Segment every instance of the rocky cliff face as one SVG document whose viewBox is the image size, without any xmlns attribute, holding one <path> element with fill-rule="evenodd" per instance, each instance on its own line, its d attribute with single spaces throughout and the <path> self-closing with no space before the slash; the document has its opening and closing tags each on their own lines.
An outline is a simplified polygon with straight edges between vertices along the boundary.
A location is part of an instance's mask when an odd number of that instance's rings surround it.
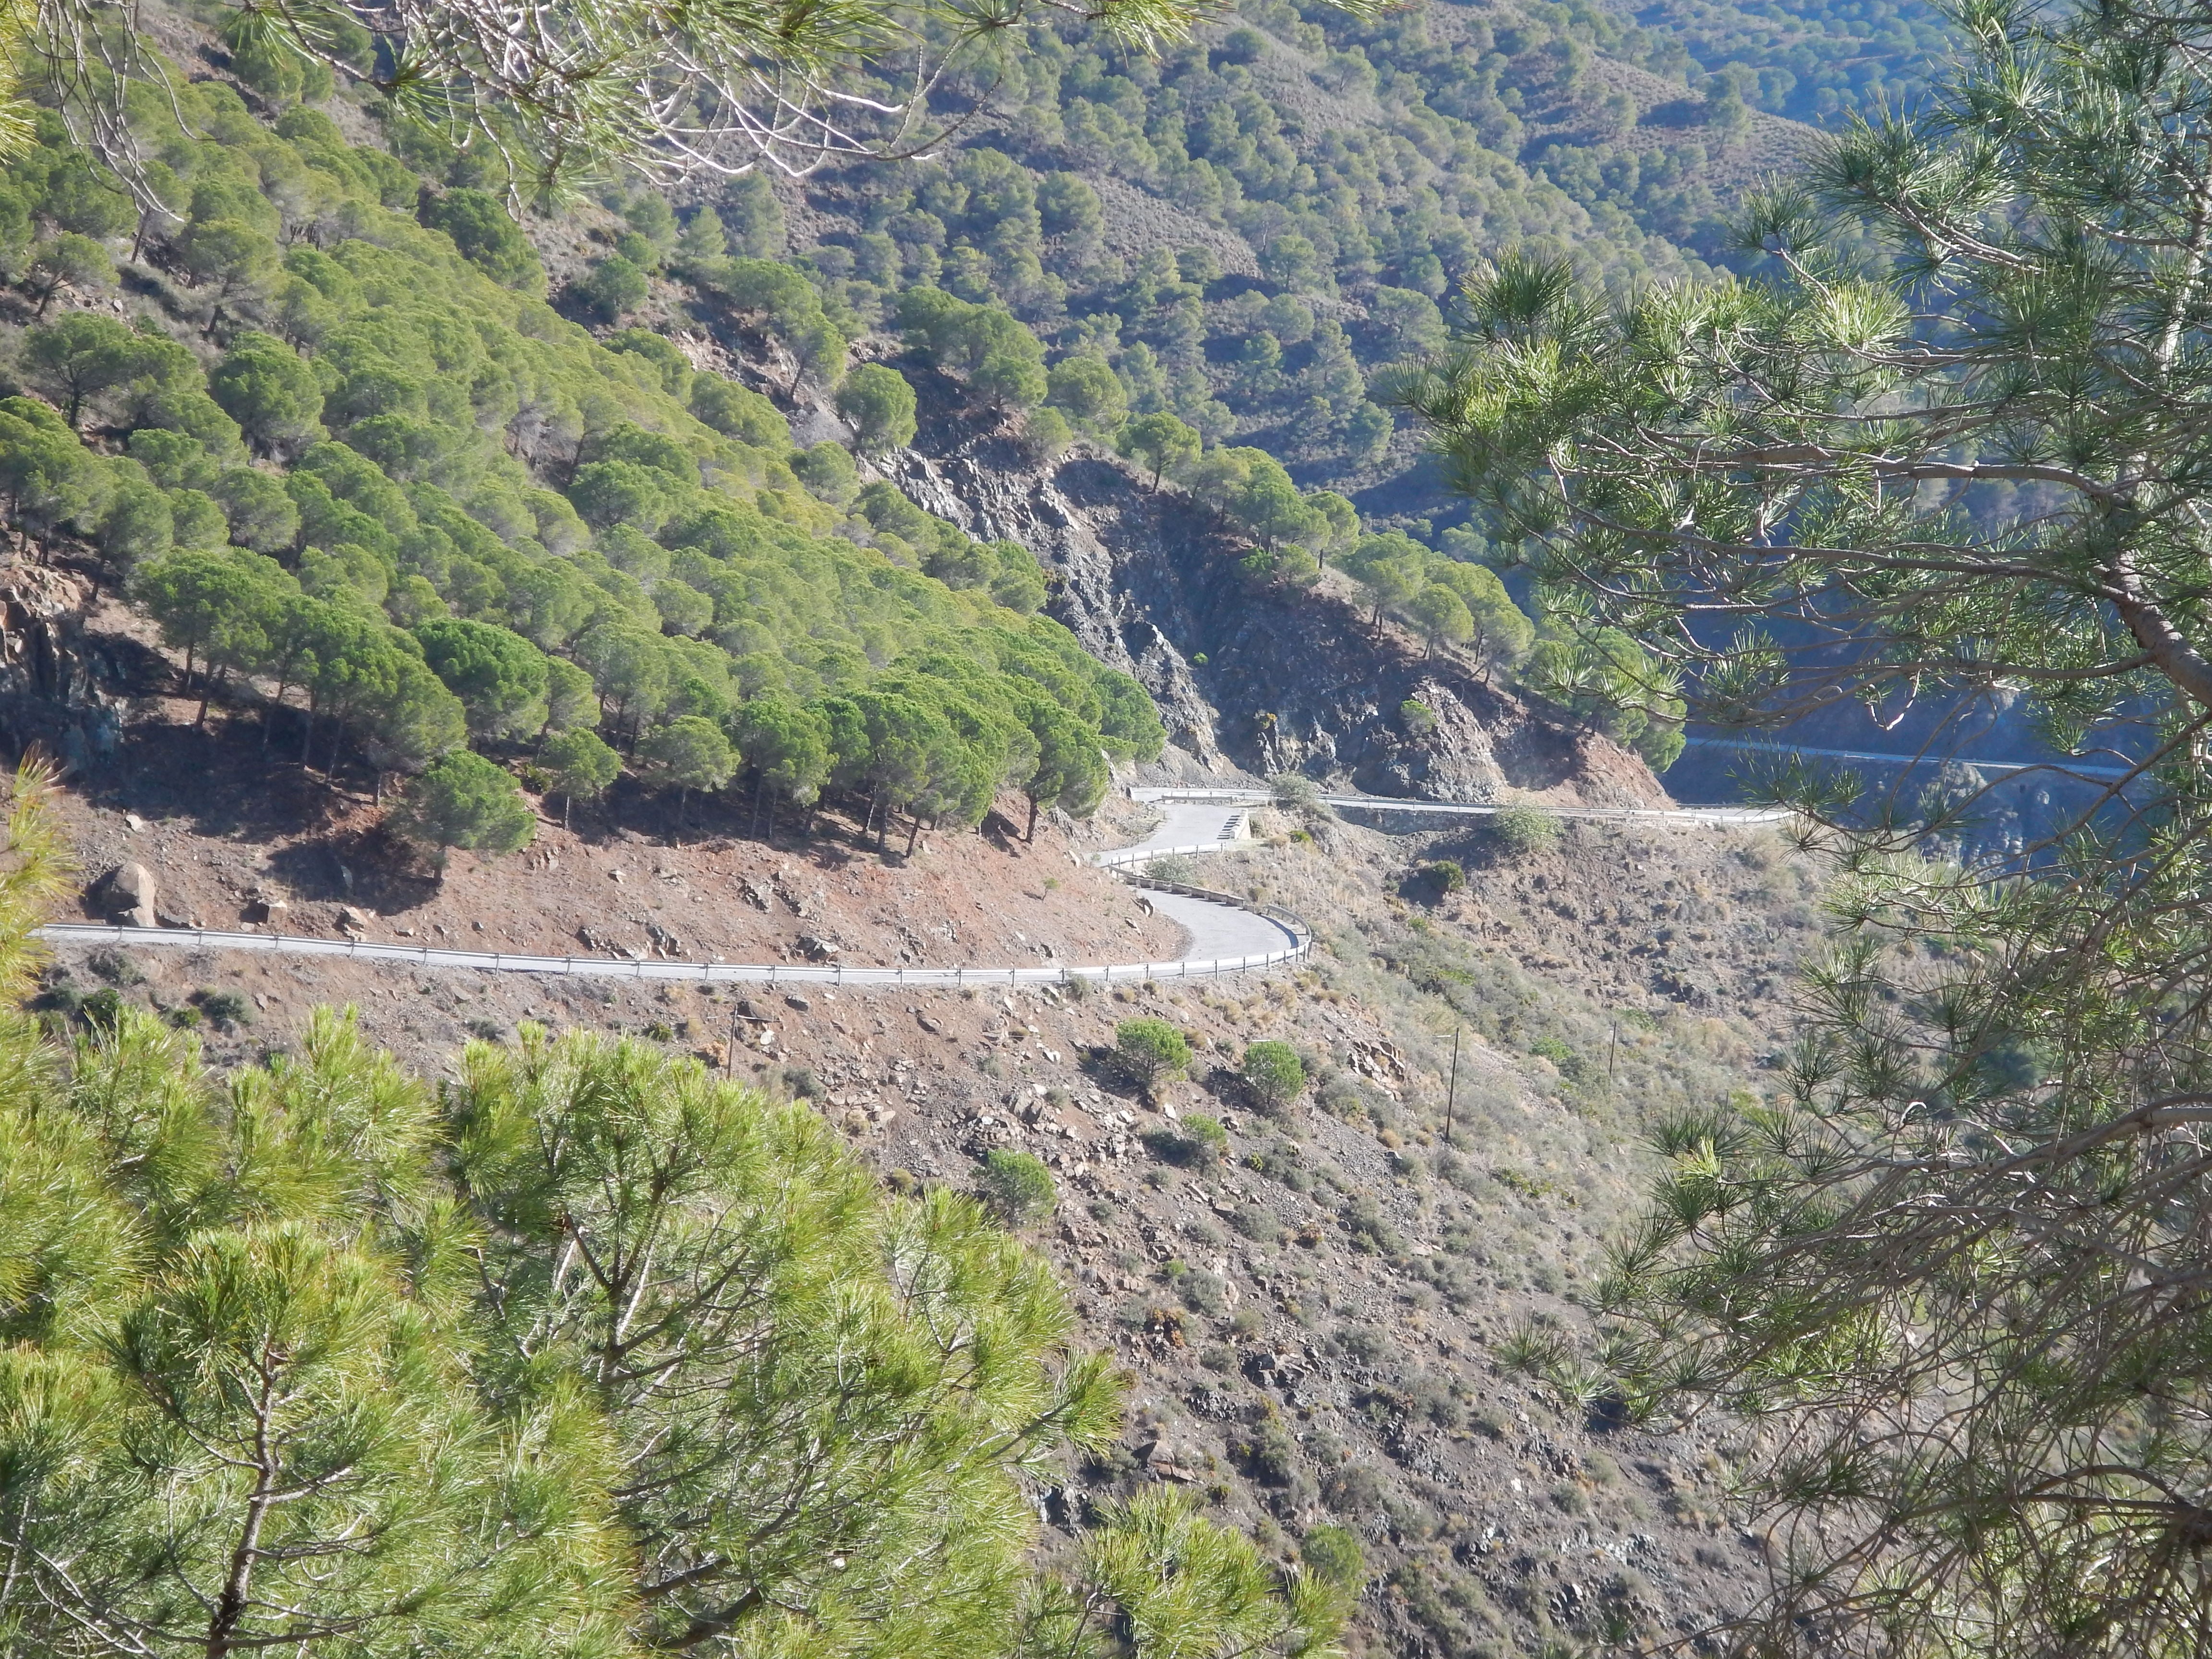
<svg viewBox="0 0 2212 1659">
<path fill-rule="evenodd" d="M 1031 548 L 1058 582 L 1051 610 L 1097 656 L 1138 676 L 1158 702 L 1172 746 L 1165 765 L 1179 779 L 1291 771 L 1376 793 L 1479 801 L 1513 791 L 1589 804 L 1662 804 L 1665 793 L 1639 759 L 1603 737 L 1568 728 L 1449 656 L 1428 659 L 1395 629 L 1375 630 L 1344 596 L 1249 580 L 1237 565 L 1245 547 L 1217 517 L 1170 486 L 1153 494 L 1119 460 L 1085 448 L 1044 465 L 1030 460 L 1002 421 L 963 409 L 950 382 L 902 363 L 922 392 L 924 421 L 915 445 L 890 470 L 913 500 L 980 538 L 1017 539 Z M 1399 711 L 1415 699 L 1434 714 L 1432 730 L 1411 730 Z"/>
<path fill-rule="evenodd" d="M 0 739 L 11 762 L 36 747 L 72 772 L 112 754 L 121 736 L 124 710 L 123 692 L 131 670 L 116 653 L 131 654 L 131 646 L 88 635 L 86 623 L 99 599 L 88 580 L 57 567 L 22 562 L 0 568 Z"/>
</svg>

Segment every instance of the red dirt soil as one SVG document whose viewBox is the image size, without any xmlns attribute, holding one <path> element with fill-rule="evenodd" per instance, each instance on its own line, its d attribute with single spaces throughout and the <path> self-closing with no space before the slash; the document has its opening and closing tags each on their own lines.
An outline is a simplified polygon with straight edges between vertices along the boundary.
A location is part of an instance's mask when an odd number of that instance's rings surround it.
<svg viewBox="0 0 2212 1659">
<path fill-rule="evenodd" d="M 258 716 L 211 714 L 208 732 L 193 731 L 194 702 L 148 697 L 133 708 L 118 763 L 61 792 L 61 810 L 77 851 L 88 918 L 104 918 L 97 886 L 118 864 L 140 862 L 157 880 L 156 912 L 169 924 L 235 929 L 260 919 L 259 902 L 285 905 L 264 925 L 284 933 L 538 953 L 756 963 L 826 960 L 866 966 L 1031 966 L 1174 959 L 1182 951 L 1183 930 L 1151 912 L 1139 891 L 1079 860 L 1062 828 L 1041 822 L 1033 844 L 1014 834 L 1025 813 L 1006 802 L 984 833 L 924 830 L 908 860 L 902 823 L 880 854 L 848 818 L 826 811 L 810 838 L 786 819 L 775 844 L 746 836 L 752 817 L 748 799 L 692 800 L 680 845 L 672 839 L 672 805 L 624 784 L 601 810 L 577 811 L 573 832 L 545 816 L 529 849 L 494 860 L 454 853 L 442 884 L 424 856 L 388 834 L 371 798 L 263 751 Z"/>
</svg>

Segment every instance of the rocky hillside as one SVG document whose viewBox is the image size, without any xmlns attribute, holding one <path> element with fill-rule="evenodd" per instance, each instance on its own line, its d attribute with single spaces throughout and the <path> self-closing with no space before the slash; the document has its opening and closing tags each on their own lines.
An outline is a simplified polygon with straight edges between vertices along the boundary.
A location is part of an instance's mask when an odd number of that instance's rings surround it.
<svg viewBox="0 0 2212 1659">
<path fill-rule="evenodd" d="M 1170 482 L 1154 488 L 1130 462 L 1091 442 L 1044 460 L 1024 440 L 1018 418 L 983 404 L 917 356 L 890 358 L 917 390 L 920 419 L 913 446 L 861 466 L 893 482 L 912 501 L 980 539 L 1012 539 L 1030 549 L 1053 584 L 1047 610 L 1102 661 L 1138 678 L 1156 702 L 1171 746 L 1148 781 L 1252 777 L 1289 772 L 1376 794 L 1484 801 L 1518 796 L 1595 805 L 1664 805 L 1668 798 L 1645 763 L 1623 745 L 1500 683 L 1459 652 L 1431 652 L 1395 622 L 1372 626 L 1347 581 L 1330 572 L 1312 587 L 1251 577 L 1239 565 L 1251 544 Z M 698 304 L 679 320 L 695 359 L 778 398 L 800 441 L 848 435 L 827 398 L 803 381 L 794 388 L 775 341 L 744 315 Z M 1434 719 L 1409 724 L 1402 710 L 1416 700 Z"/>
<path fill-rule="evenodd" d="M 1186 1484 L 1287 1561 L 1311 1528 L 1334 1520 L 1358 1531 L 1373 1573 L 1355 1634 L 1372 1651 L 1443 1659 L 1679 1632 L 1744 1598 L 1761 1557 L 1729 1505 L 1725 1427 L 1666 1435 L 1624 1429 L 1553 1352 L 1649 1170 L 1641 1134 L 1660 1115 L 1726 1096 L 1784 1039 L 1788 972 L 1812 938 L 1814 877 L 1778 844 L 1697 829 L 1575 830 L 1553 846 L 1513 845 L 1468 830 L 1394 838 L 1316 816 L 1263 821 L 1256 843 L 1189 875 L 1310 918 L 1321 948 L 1294 975 L 992 995 L 749 993 L 114 946 L 61 951 L 40 1008 L 64 1032 L 115 998 L 155 1007 L 228 1064 L 288 1048 L 316 1004 L 350 1004 L 368 1034 L 426 1078 L 444 1075 L 461 1042 L 509 1041 L 522 1021 L 624 1030 L 818 1104 L 896 1185 L 975 1186 L 992 1150 L 1032 1152 L 1055 1182 L 1031 1232 L 1079 1290 L 1087 1338 L 1126 1368 L 1132 1411 L 1122 1440 L 1042 1496 L 1065 1543 L 1092 1504 L 1155 1480 Z M 264 735 L 299 710 L 234 678 L 205 712 L 102 560 L 58 524 L 0 573 L 0 724 L 17 752 L 38 744 L 61 760 L 89 915 L 125 896 L 155 919 L 610 956 L 1004 963 L 1170 955 L 1174 930 L 1079 855 L 1140 836 L 1144 813 L 1113 796 L 1096 823 L 1046 820 L 1032 843 L 987 810 L 981 834 L 915 830 L 912 855 L 868 834 L 845 791 L 811 835 L 772 830 L 744 787 L 672 796 L 631 769 L 567 825 L 518 735 L 497 749 L 537 817 L 531 852 L 488 864 L 457 854 L 441 882 L 392 839 L 366 768 L 307 769 Z M 1619 803 L 1664 799 L 1635 757 L 1364 616 L 1331 574 L 1306 587 L 1250 577 L 1230 529 L 1174 487 L 1157 490 L 1093 443 L 1041 461 L 1014 424 L 917 361 L 900 363 L 922 398 L 914 443 L 842 475 L 809 447 L 844 432 L 832 403 L 758 324 L 672 279 L 655 279 L 618 360 L 548 312 L 527 313 L 578 386 L 681 432 L 727 464 L 716 489 L 775 550 L 844 538 L 837 557 L 951 609 L 856 525 L 847 486 L 875 473 L 969 538 L 1020 543 L 1050 580 L 1047 610 L 1099 661 L 1144 682 L 1172 739 L 1162 772 L 1218 777 L 1295 771 L 1382 793 Z M 775 400 L 758 465 L 689 427 L 688 375 L 712 372 Z M 684 584 L 647 538 L 598 528 L 645 575 L 600 580 L 653 638 L 688 639 Z M 1116 1023 L 1141 1014 L 1172 1021 L 1195 1050 L 1188 1075 L 1144 1091 L 1111 1059 Z M 205 344 L 194 288 L 147 267 L 112 307 Z M 539 237 L 537 253 L 564 294 L 620 222 L 594 209 Z M 1263 1104 L 1238 1079 L 1246 1048 L 1266 1038 L 1299 1050 L 1309 1085 L 1288 1106 Z M 734 585 L 716 628 L 777 663 L 817 635 L 761 626 Z M 393 465 L 447 465 L 458 449 L 425 416 Z M 489 587 L 449 558 L 452 604 L 490 606 Z M 916 641 L 900 618 L 866 641 L 884 659 Z M 487 472 L 516 460 L 490 425 L 477 427 Z M 752 405 L 715 391 L 702 401 L 751 432 Z M 582 450 L 532 461 L 568 488 Z M 592 430 L 659 453 L 595 406 Z M 557 558 L 542 547 L 502 566 L 522 580 Z M 97 883 L 123 864 L 145 869 L 127 896 Z M 428 547 L 411 499 L 392 538 Z M 88 434 L 105 465 L 122 428 Z M 69 292 L 54 316 L 106 304 Z M 567 406 L 540 386 L 549 431 Z M 273 476 L 265 456 L 222 473 Z M 854 647 L 854 677 L 885 665 Z"/>
<path fill-rule="evenodd" d="M 1043 465 L 1025 465 L 1017 446 L 988 422 L 946 409 L 896 465 L 896 478 L 915 501 L 977 536 L 1011 537 L 1030 547 L 1060 582 L 1051 610 L 1098 657 L 1136 676 L 1155 696 L 1175 746 L 1207 771 L 1231 765 L 1258 775 L 1291 771 L 1377 794 L 1486 801 L 1516 793 L 1597 805 L 1658 804 L 1667 799 L 1644 763 L 1601 733 L 1574 729 L 1479 672 L 1454 653 L 1431 654 L 1395 626 L 1374 629 L 1341 583 L 1310 589 L 1252 580 L 1238 567 L 1246 545 L 1172 485 L 1152 491 L 1125 462 L 1092 449 Z M 1434 719 L 1411 726 L 1400 710 L 1417 700 Z"/>
<path fill-rule="evenodd" d="M 1109 1455 L 1065 1468 L 1047 1513 L 1070 1528 L 1091 1504 L 1153 1480 L 1182 1483 L 1285 1554 L 1311 1526 L 1335 1520 L 1359 1534 L 1374 1575 L 1355 1633 L 1368 1651 L 1417 1656 L 1535 1653 L 1547 1643 L 1674 1634 L 1743 1597 L 1760 1560 L 1729 1504 L 1726 1436 L 1626 1431 L 1544 1359 L 1639 1190 L 1641 1127 L 1659 1114 L 1725 1094 L 1779 1038 L 1786 971 L 1811 937 L 1813 875 L 1778 843 L 1738 832 L 1578 828 L 1552 848 L 1516 853 L 1480 835 L 1390 837 L 1334 822 L 1265 816 L 1248 851 L 1197 861 L 1200 879 L 1291 905 L 1319 922 L 1322 950 L 1296 975 L 1089 992 L 765 994 L 157 951 L 64 951 L 45 1002 L 52 1019 L 111 991 L 198 1029 L 219 1061 L 284 1049 L 316 1003 L 351 1003 L 370 1036 L 430 1076 L 467 1040 L 504 1041 L 523 1019 L 637 1033 L 817 1102 L 894 1183 L 975 1184 L 993 1147 L 1030 1151 L 1051 1169 L 1056 1194 L 1031 1232 L 1076 1286 L 1089 1340 L 1119 1355 L 1131 1390 L 1128 1430 Z M 1013 862 L 975 837 L 937 842 L 906 865 L 854 847 L 848 830 L 778 854 L 799 888 L 866 885 L 887 908 L 939 890 L 995 892 L 1012 927 L 1077 884 L 1063 850 Z M 1188 1075 L 1146 1095 L 1111 1063 L 1115 1022 L 1142 1015 L 1171 1020 L 1196 1051 Z M 216 848 L 147 796 L 141 829 L 87 787 L 70 805 L 87 849 L 112 843 Z M 1236 1073 L 1247 1045 L 1287 1040 L 1305 1056 L 1311 1085 L 1287 1109 L 1265 1108 Z M 518 862 L 467 875 L 472 903 L 495 913 L 533 903 L 540 876 Z M 1123 803 L 1084 835 L 1091 846 L 1139 835 L 1146 814 Z M 595 825 L 587 859 L 669 861 Z M 757 923 L 790 946 L 817 923 L 772 905 Z M 1442 891 L 1430 872 L 1448 855 L 1469 873 L 1465 888 Z"/>
</svg>

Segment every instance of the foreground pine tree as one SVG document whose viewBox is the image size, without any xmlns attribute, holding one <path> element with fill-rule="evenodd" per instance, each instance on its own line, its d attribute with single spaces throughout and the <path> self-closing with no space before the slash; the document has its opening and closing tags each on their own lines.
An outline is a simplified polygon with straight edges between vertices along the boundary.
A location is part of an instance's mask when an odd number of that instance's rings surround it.
<svg viewBox="0 0 2212 1659">
<path fill-rule="evenodd" d="M 1836 954 L 1809 981 L 1805 1036 L 1758 1110 L 1717 1110 L 1668 1128 L 1674 1170 L 1606 1288 L 1614 1371 L 1632 1406 L 1724 1401 L 1759 1428 L 1744 1494 L 1777 1546 L 1774 1593 L 1737 1632 L 1760 1652 L 2194 1656 L 2212 1646 L 2212 1002 L 2206 966 L 2212 815 L 2208 396 L 2212 382 L 2212 27 L 2203 7 L 2166 3 L 2029 7 L 1979 0 L 1958 10 L 1971 49 L 1953 85 L 1921 113 L 1845 132 L 1748 214 L 1752 279 L 1607 296 L 1543 259 L 1514 258 L 1472 283 L 1461 348 L 1407 386 L 1454 471 L 1594 642 L 1619 628 L 1692 684 L 1705 719 L 1778 725 L 1804 708 L 1860 705 L 1887 723 L 1928 697 L 1941 709 L 2025 697 L 2057 750 L 2128 764 L 2078 780 L 2058 830 L 2023 848 L 1972 833 L 1985 787 L 1859 800 L 1859 781 L 1799 770 L 1774 782 L 1840 855 Z"/>
</svg>

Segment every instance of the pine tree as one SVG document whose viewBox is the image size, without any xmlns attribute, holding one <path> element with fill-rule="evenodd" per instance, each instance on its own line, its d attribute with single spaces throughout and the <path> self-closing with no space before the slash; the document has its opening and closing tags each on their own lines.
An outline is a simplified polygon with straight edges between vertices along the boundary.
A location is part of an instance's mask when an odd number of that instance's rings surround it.
<svg viewBox="0 0 2212 1659">
<path fill-rule="evenodd" d="M 1437 426 L 1447 470 L 1534 558 L 1557 604 L 1556 684 L 1617 707 L 1678 675 L 1708 720 L 1779 725 L 1806 708 L 1860 705 L 1886 721 L 1920 702 L 2021 695 L 2058 755 L 2108 746 L 2130 769 L 2124 786 L 2083 778 L 2057 833 L 2022 851 L 1963 837 L 1985 788 L 1862 803 L 1857 779 L 1785 767 L 1770 785 L 1843 860 L 1829 902 L 1839 933 L 1808 983 L 1808 1029 L 1757 1108 L 1701 1114 L 1664 1130 L 1674 1167 L 1602 1293 L 1626 1400 L 1655 1411 L 1684 1390 L 1746 1407 L 1759 1431 L 1747 1478 L 1778 1564 L 1772 1592 L 1736 1635 L 1747 1649 L 2181 1655 L 2203 1647 L 2212 1603 L 2197 1540 L 2212 1534 L 2212 1388 L 2198 1359 L 2212 1333 L 2197 1285 L 2208 1270 L 2206 1105 L 2212 1094 L 2212 994 L 2200 969 L 2212 803 L 2203 750 L 2212 699 L 2203 488 L 2212 297 L 2203 282 L 2212 180 L 2212 30 L 2200 9 L 2164 3 L 2044 10 L 1994 2 L 1961 9 L 1971 58 L 1923 112 L 1854 126 L 1751 208 L 1741 228 L 1752 277 L 1607 297 L 1546 259 L 1510 258 L 1467 285 L 1468 332 L 1452 358 L 1411 382 L 1410 403 Z"/>
</svg>

